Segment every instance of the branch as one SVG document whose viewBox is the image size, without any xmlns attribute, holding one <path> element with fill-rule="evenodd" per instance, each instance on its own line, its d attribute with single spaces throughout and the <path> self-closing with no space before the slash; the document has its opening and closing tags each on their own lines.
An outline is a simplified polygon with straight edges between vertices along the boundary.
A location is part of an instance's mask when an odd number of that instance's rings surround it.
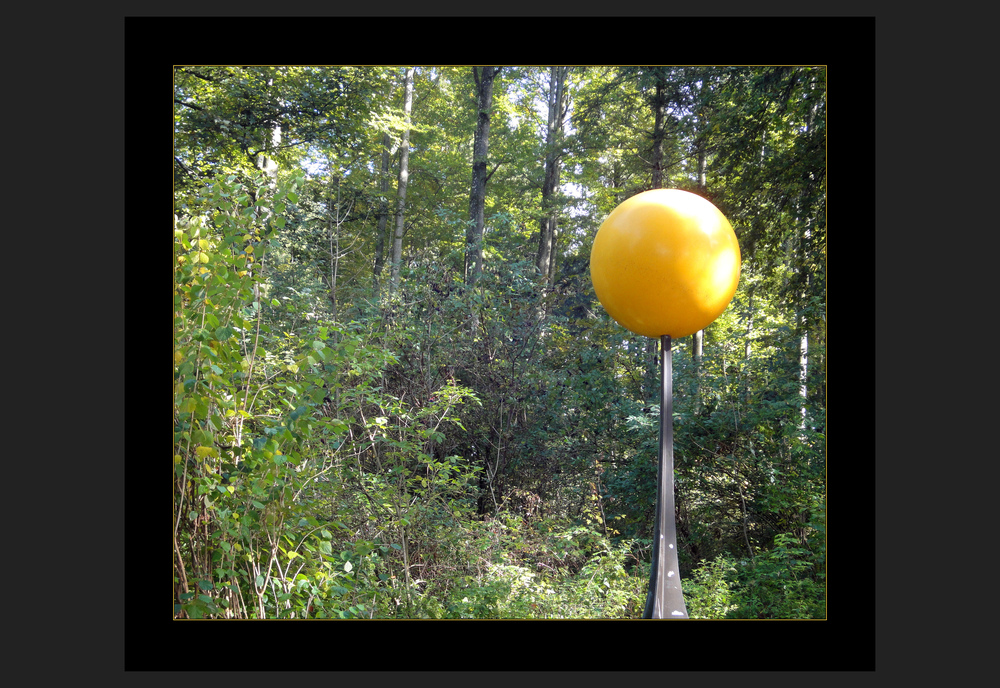
<svg viewBox="0 0 1000 688">
<path fill-rule="evenodd" d="M 176 163 L 191 179 L 195 181 L 199 181 L 201 179 L 193 173 L 180 159 L 175 156 L 174 159 Z"/>
<path fill-rule="evenodd" d="M 201 111 L 206 111 L 203 107 L 182 101 L 176 97 L 173 101 L 177 104 L 194 109 Z"/>
<path fill-rule="evenodd" d="M 486 176 L 484 180 L 484 184 L 489 181 L 489 180 L 498 169 L 501 165 L 501 163 L 497 163 L 493 168 Z"/>
<path fill-rule="evenodd" d="M 203 80 L 215 83 L 220 83 L 223 81 L 215 77 L 210 76 L 200 73 L 189 68 L 177 68 L 177 71 L 190 75 Z"/>
</svg>

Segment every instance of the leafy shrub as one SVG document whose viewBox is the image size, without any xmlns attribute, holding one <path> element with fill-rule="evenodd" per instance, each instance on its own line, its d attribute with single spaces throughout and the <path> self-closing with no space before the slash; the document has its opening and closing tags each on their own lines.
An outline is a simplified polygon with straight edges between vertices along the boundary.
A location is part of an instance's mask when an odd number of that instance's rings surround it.
<svg viewBox="0 0 1000 688">
<path fill-rule="evenodd" d="M 735 574 L 737 570 L 735 563 L 730 557 L 720 554 L 713 560 L 704 562 L 695 568 L 689 578 L 682 583 L 683 591 L 689 619 L 718 619 L 725 618 L 729 612 L 737 608 L 738 593 L 735 589 Z"/>
<path fill-rule="evenodd" d="M 826 618 L 824 573 L 816 569 L 816 562 L 811 561 L 810 550 L 802 546 L 796 537 L 785 534 L 775 537 L 775 547 L 751 560 L 745 560 L 737 567 L 738 605 L 727 614 L 731 618 L 759 618 L 792 619 Z"/>
</svg>

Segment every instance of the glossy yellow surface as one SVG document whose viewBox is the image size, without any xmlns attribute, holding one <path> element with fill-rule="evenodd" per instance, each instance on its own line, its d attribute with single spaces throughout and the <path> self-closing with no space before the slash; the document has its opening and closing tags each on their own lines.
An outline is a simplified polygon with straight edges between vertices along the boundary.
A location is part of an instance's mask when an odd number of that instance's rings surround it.
<svg viewBox="0 0 1000 688">
<path fill-rule="evenodd" d="M 609 314 L 620 324 L 636 334 L 657 338 L 664 334 L 676 338 L 692 334 L 712 323 L 726 308 L 734 295 L 739 281 L 741 257 L 738 241 L 728 220 L 712 203 L 692 193 L 674 189 L 656 189 L 633 196 L 614 209 L 599 229 L 592 248 L 590 268 L 596 295 Z"/>
</svg>

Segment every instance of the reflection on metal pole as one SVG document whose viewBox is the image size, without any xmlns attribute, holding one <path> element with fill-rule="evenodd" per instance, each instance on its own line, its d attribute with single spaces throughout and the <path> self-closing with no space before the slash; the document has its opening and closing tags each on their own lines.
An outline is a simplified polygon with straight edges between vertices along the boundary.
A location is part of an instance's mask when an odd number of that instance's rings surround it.
<svg viewBox="0 0 1000 688">
<path fill-rule="evenodd" d="M 655 619 L 672 618 L 688 618 L 682 593 L 679 572 L 674 511 L 672 400 L 672 366 L 671 337 L 664 334 L 661 338 L 661 394 L 660 417 L 659 454 L 657 476 L 657 504 L 649 591 L 643 617 Z"/>
</svg>

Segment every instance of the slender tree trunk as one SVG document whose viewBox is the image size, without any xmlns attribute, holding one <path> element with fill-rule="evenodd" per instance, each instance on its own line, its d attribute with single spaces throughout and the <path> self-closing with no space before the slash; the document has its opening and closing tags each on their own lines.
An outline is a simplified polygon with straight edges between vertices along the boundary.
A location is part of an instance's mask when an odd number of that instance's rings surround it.
<svg viewBox="0 0 1000 688">
<path fill-rule="evenodd" d="M 340 250 L 339 243 L 341 218 L 340 217 L 340 176 L 335 176 L 331 178 L 331 189 L 328 214 L 327 230 L 329 265 L 329 299 L 331 303 L 332 319 L 335 323 L 338 316 L 337 282 L 339 267 Z M 336 184 L 336 199 L 334 199 L 332 189 Z"/>
<path fill-rule="evenodd" d="M 268 155 L 280 146 L 281 138 L 281 126 L 276 122 L 271 131 L 270 141 L 265 146 L 265 150 L 258 154 L 256 161 L 257 166 L 268 178 L 268 189 L 261 192 L 257 200 L 262 204 L 255 207 L 260 226 L 265 227 L 273 214 L 269 203 L 264 202 L 266 198 L 272 196 L 277 187 L 278 163 Z M 254 301 L 260 301 L 260 284 L 255 280 L 253 285 Z M 255 272 L 262 270 L 262 263 L 257 263 L 251 269 Z M 273 86 L 273 80 L 268 80 L 268 87 Z"/>
<path fill-rule="evenodd" d="M 799 430 L 804 430 L 806 425 L 808 392 L 807 382 L 808 378 L 809 358 L 808 330 L 809 322 L 805 312 L 808 301 L 811 276 L 807 267 L 808 245 L 811 238 L 810 219 L 806 218 L 803 224 L 799 247 L 799 269 L 802 276 L 802 305 L 799 311 L 798 319 L 799 337 L 799 392 L 801 399 Z"/>
<path fill-rule="evenodd" d="M 652 189 L 662 188 L 663 182 L 666 101 L 665 94 L 665 85 L 662 73 L 657 77 L 655 96 L 653 104 L 654 114 L 654 128 L 652 138 L 653 145 L 652 154 Z M 646 345 L 645 377 L 646 403 L 654 403 L 659 390 L 658 379 L 659 375 L 658 360 L 657 339 L 649 338 Z"/>
<path fill-rule="evenodd" d="M 799 430 L 805 430 L 807 412 L 808 390 L 807 384 L 809 361 L 808 322 L 803 311 L 800 316 L 799 373 L 799 383 L 801 400 L 800 421 Z M 808 298 L 812 276 L 807 266 L 811 236 L 812 215 L 806 210 L 806 217 L 802 218 L 802 233 L 799 246 L 800 250 L 799 269 L 802 275 L 804 307 Z M 814 100 L 806 119 L 806 135 L 812 130 L 820 101 Z"/>
<path fill-rule="evenodd" d="M 702 401 L 701 392 L 702 362 L 704 338 L 704 330 L 700 330 L 693 334 L 692 347 L 692 355 L 695 385 L 694 396 L 694 413 L 700 413 Z M 704 137 L 699 135 L 696 143 L 698 156 L 698 166 L 697 171 L 699 192 L 702 196 L 706 196 L 707 186 L 707 158 Z"/>
<path fill-rule="evenodd" d="M 808 366 L 808 333 L 804 323 L 802 323 L 803 330 L 800 340 L 799 362 L 800 370 L 800 395 L 802 399 L 802 406 L 800 412 L 801 416 L 799 429 L 804 431 L 806 422 L 808 390 L 807 388 Z"/>
<path fill-rule="evenodd" d="M 264 151 L 258 154 L 256 162 L 259 169 L 263 171 L 269 178 L 272 186 L 276 186 L 278 165 L 276 161 L 269 157 L 269 153 L 275 150 L 280 146 L 281 140 L 281 129 L 280 124 L 276 123 L 272 128 L 270 140 L 266 146 Z M 273 87 L 273 79 L 268 79 L 268 88 Z"/>
<path fill-rule="evenodd" d="M 546 143 L 545 173 L 542 191 L 542 208 L 543 215 L 540 221 L 539 247 L 536 259 L 537 270 L 543 281 L 549 283 L 553 282 L 555 263 L 555 250 L 557 234 L 557 212 L 554 206 L 556 193 L 559 183 L 561 156 L 561 140 L 566 103 L 565 79 L 570 68 L 552 66 L 550 70 L 550 82 L 548 98 L 548 121 Z"/>
<path fill-rule="evenodd" d="M 340 228 L 350 211 L 350 207 L 342 213 L 341 196 L 341 177 L 337 175 L 331 178 L 331 185 L 329 202 L 327 231 L 328 235 L 329 270 L 329 279 L 330 287 L 329 298 L 331 305 L 332 321 L 336 322 L 339 316 L 338 288 L 339 266 L 339 261 L 341 257 L 340 244 Z M 340 387 L 333 387 L 333 409 L 340 409 Z M 335 329 L 333 337 L 334 341 L 340 341 Z M 336 197 L 334 198 L 332 186 L 336 185 Z"/>
<path fill-rule="evenodd" d="M 701 384 L 704 335 L 704 330 L 699 330 L 692 335 L 692 355 L 694 387 L 693 394 L 693 412 L 696 414 L 700 413 L 702 406 Z"/>
<path fill-rule="evenodd" d="M 753 323 L 754 319 L 754 310 L 753 306 L 754 298 L 753 292 L 749 290 L 746 317 L 747 325 L 745 333 L 744 359 L 740 369 L 741 373 L 740 389 L 741 395 L 740 400 L 744 408 L 749 402 L 749 368 L 752 352 Z"/>
<path fill-rule="evenodd" d="M 482 270 L 485 194 L 490 120 L 492 104 L 494 79 L 499 72 L 499 67 L 486 66 L 472 68 L 477 88 L 478 117 L 474 141 L 472 182 L 471 186 L 469 212 L 470 217 L 466 235 L 465 280 L 467 284 L 474 285 L 478 280 Z"/>
<path fill-rule="evenodd" d="M 665 85 L 662 75 L 657 78 L 654 106 L 654 114 L 652 188 L 656 190 L 663 187 L 663 170 L 665 127 L 664 123 L 666 110 Z"/>
<path fill-rule="evenodd" d="M 408 175 L 409 129 L 412 100 L 414 67 L 409 67 L 406 72 L 405 81 L 404 114 L 407 127 L 404 131 L 400 151 L 400 164 L 397 193 L 396 226 L 393 245 L 391 285 L 390 291 L 393 295 L 398 291 L 401 262 L 406 191 Z"/>
<path fill-rule="evenodd" d="M 257 155 L 257 166 L 261 170 L 270 178 L 270 184 L 275 185 L 277 181 L 277 177 L 278 163 L 267 155 L 279 147 L 281 142 L 281 126 L 276 123 L 271 132 L 271 138 L 266 150 Z"/>
<path fill-rule="evenodd" d="M 381 197 L 377 222 L 375 256 L 373 268 L 372 287 L 377 301 L 380 296 L 382 274 L 384 267 L 386 236 L 386 230 L 388 214 L 389 171 L 390 161 L 390 146 L 391 142 L 389 134 L 385 133 L 383 139 L 383 148 L 381 158 L 381 169 L 379 189 Z"/>
<path fill-rule="evenodd" d="M 280 146 L 281 138 L 281 126 L 276 123 L 272 128 L 270 140 L 265 144 L 265 150 L 257 154 L 256 165 L 269 179 L 271 190 L 268 195 L 276 189 L 278 165 L 276 161 L 268 155 Z M 269 219 L 271 213 L 267 203 L 257 207 L 257 212 L 262 225 Z M 268 87 L 273 86 L 273 80 L 268 79 Z M 255 284 L 255 292 L 257 288 Z"/>
<path fill-rule="evenodd" d="M 271 184 L 276 183 L 278 166 L 276 161 L 268 156 L 269 153 L 280 145 L 281 139 L 281 130 L 280 125 L 275 125 L 272 130 L 271 135 L 270 144 L 267 151 L 260 153 L 257 157 L 257 165 L 271 180 Z"/>
</svg>

